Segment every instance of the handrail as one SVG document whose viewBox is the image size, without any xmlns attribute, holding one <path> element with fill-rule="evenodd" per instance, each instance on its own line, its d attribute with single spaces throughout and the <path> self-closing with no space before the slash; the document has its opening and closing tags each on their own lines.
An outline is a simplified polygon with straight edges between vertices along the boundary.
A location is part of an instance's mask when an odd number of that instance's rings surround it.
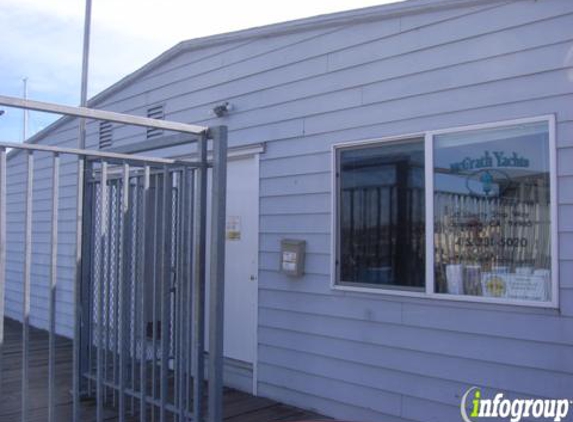
<svg viewBox="0 0 573 422">
<path fill-rule="evenodd" d="M 0 142 L 0 147 L 5 149 L 9 148 L 34 151 L 50 152 L 60 154 L 65 154 L 88 157 L 134 162 L 140 162 L 144 164 L 176 165 L 176 164 L 200 167 L 200 163 L 185 160 L 154 157 L 139 155 L 126 154 L 94 150 L 61 147 L 37 144 L 18 143 L 8 142 Z"/>
</svg>

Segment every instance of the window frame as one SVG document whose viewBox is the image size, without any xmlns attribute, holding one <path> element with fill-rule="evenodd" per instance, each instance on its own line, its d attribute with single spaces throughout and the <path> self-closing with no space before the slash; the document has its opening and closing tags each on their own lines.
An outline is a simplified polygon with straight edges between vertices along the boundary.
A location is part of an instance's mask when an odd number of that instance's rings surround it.
<svg viewBox="0 0 573 422">
<path fill-rule="evenodd" d="M 555 114 L 538 116 L 470 125 L 458 126 L 394 136 L 333 144 L 331 152 L 331 193 L 331 269 L 330 286 L 332 290 L 363 293 L 371 293 L 386 296 L 398 296 L 464 302 L 559 309 L 559 289 L 558 220 L 556 122 Z M 548 129 L 550 196 L 550 208 L 551 224 L 550 228 L 551 244 L 551 301 L 540 301 L 451 294 L 435 292 L 434 261 L 434 166 L 433 157 L 435 136 L 442 134 L 500 128 L 527 123 L 547 123 Z M 341 151 L 410 140 L 421 137 L 424 141 L 425 158 L 425 253 L 425 288 L 420 291 L 405 290 L 398 287 L 377 287 L 341 281 L 339 276 L 341 268 L 338 264 L 340 253 L 340 232 L 338 211 L 340 206 L 339 183 L 339 157 Z"/>
</svg>

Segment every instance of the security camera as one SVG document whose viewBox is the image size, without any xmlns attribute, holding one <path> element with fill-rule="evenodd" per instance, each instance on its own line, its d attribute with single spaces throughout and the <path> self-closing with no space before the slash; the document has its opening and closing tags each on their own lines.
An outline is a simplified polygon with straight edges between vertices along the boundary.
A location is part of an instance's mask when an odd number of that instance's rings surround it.
<svg viewBox="0 0 573 422">
<path fill-rule="evenodd" d="M 222 117 L 228 114 L 232 109 L 232 105 L 228 102 L 223 103 L 216 106 L 212 109 L 213 113 L 218 117 Z"/>
</svg>

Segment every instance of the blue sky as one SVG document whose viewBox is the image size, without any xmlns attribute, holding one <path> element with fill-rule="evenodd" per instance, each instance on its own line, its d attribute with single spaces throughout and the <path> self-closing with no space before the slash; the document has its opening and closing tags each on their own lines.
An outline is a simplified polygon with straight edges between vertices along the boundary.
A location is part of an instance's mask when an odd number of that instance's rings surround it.
<svg viewBox="0 0 573 422">
<path fill-rule="evenodd" d="M 178 42 L 187 39 L 304 17 L 392 2 L 388 0 L 291 0 L 287 2 L 273 2 L 257 0 L 206 2 L 194 2 L 186 0 L 93 0 L 92 25 L 92 38 L 90 55 L 89 96 L 92 96 L 138 68 Z M 28 98 L 76 106 L 79 102 L 84 9 L 86 3 L 82 0 L 0 0 L 0 37 L 2 44 L 0 59 L 0 95 L 23 96 L 23 77 L 27 78 Z M 0 141 L 18 142 L 22 140 L 23 111 L 1 107 L 6 113 L 0 117 Z M 57 116 L 29 111 L 28 137 L 52 122 Z"/>
</svg>

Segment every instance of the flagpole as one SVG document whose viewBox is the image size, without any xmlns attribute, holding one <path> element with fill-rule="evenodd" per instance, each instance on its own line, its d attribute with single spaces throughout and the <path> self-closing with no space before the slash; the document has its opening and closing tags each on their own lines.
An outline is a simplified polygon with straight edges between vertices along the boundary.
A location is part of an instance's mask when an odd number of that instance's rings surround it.
<svg viewBox="0 0 573 422">
<path fill-rule="evenodd" d="M 88 81 L 89 59 L 90 38 L 91 24 L 91 0 L 86 0 L 85 15 L 84 30 L 83 47 L 81 79 L 80 107 L 87 107 L 87 91 Z M 80 126 L 78 144 L 79 149 L 85 149 L 86 136 L 85 119 L 81 118 L 79 122 Z"/>
<path fill-rule="evenodd" d="M 27 109 L 23 109 L 23 121 L 22 138 L 22 142 L 25 142 L 27 138 L 28 118 L 28 111 Z M 28 95 L 28 91 L 27 84 L 28 78 L 24 77 L 22 81 L 23 81 L 23 99 L 27 101 Z"/>
</svg>

